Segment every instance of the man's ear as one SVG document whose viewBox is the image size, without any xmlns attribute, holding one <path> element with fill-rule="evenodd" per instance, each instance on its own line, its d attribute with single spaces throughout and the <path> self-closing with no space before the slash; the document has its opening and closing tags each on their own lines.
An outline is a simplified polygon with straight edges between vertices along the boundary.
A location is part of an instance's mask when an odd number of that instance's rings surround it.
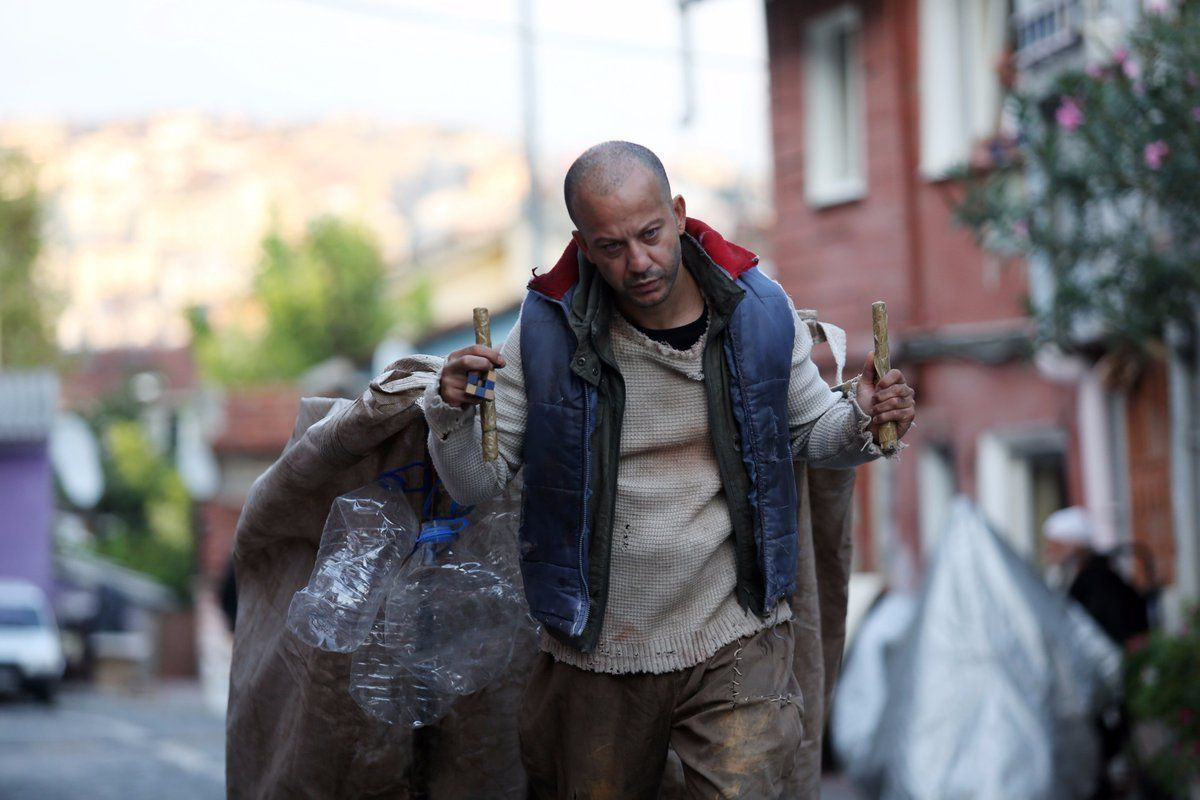
<svg viewBox="0 0 1200 800">
<path fill-rule="evenodd" d="M 590 257 L 586 240 L 578 230 L 573 230 L 571 235 L 577 246 L 587 259 L 590 261 Z"/>
<path fill-rule="evenodd" d="M 682 195 L 676 195 L 673 199 L 672 204 L 674 215 L 676 220 L 677 232 L 680 236 L 684 233 L 686 224 L 686 204 Z"/>
</svg>

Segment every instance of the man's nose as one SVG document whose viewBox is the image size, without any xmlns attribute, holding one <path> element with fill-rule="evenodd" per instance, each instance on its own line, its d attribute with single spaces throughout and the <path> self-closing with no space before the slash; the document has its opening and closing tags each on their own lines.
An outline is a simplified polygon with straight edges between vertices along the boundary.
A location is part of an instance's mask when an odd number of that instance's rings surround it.
<svg viewBox="0 0 1200 800">
<path fill-rule="evenodd" d="M 650 255 L 649 249 L 639 244 L 629 245 L 628 254 L 628 267 L 630 271 L 639 274 L 648 271 L 653 265 L 653 261 Z"/>
</svg>

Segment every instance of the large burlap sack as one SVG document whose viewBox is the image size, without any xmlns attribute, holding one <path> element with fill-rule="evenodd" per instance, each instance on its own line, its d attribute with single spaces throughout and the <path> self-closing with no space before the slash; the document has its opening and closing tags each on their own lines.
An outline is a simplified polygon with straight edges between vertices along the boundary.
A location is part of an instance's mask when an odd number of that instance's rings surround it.
<svg viewBox="0 0 1200 800">
<path fill-rule="evenodd" d="M 286 616 L 293 594 L 308 582 L 328 512 L 335 498 L 375 480 L 382 473 L 416 461 L 426 461 L 426 426 L 417 400 L 440 370 L 440 358 L 415 357 L 395 363 L 356 400 L 303 399 L 293 436 L 280 458 L 254 484 L 238 524 L 234 553 L 239 596 L 227 721 L 227 793 L 230 798 L 397 798 L 524 797 L 525 786 L 517 749 L 516 712 L 534 646 L 531 640 L 515 650 L 510 672 L 503 680 L 463 700 L 436 726 L 415 732 L 380 722 L 363 713 L 349 693 L 352 654 L 324 652 L 303 644 L 286 628 Z M 475 510 L 482 518 L 489 510 L 483 504 Z"/>
</svg>

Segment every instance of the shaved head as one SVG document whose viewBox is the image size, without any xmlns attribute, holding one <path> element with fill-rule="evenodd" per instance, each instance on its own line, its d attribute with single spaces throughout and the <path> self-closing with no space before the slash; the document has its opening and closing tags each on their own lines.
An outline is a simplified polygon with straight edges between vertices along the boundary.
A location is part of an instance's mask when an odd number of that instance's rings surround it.
<svg viewBox="0 0 1200 800">
<path fill-rule="evenodd" d="M 579 224 L 577 213 L 580 194 L 602 196 L 609 195 L 622 185 L 634 169 L 645 169 L 657 180 L 664 202 L 669 205 L 671 201 L 670 188 L 666 172 L 659 158 L 649 148 L 629 142 L 613 140 L 601 143 L 590 148 L 577 158 L 568 170 L 564 183 L 564 197 L 568 213 L 574 223 Z"/>
</svg>

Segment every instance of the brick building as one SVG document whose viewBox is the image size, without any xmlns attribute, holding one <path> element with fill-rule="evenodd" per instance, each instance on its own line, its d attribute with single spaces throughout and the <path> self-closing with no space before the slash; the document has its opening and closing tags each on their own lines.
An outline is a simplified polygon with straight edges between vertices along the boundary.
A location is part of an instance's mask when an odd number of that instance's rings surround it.
<svg viewBox="0 0 1200 800">
<path fill-rule="evenodd" d="M 1078 0 L 1009 3 L 1000 0 L 773 0 L 766 2 L 777 218 L 773 247 L 777 276 L 801 306 L 817 308 L 822 318 L 843 326 L 849 334 L 850 366 L 857 369 L 871 343 L 869 303 L 879 298 L 889 302 L 893 361 L 918 390 L 918 424 L 907 437 L 910 447 L 898 462 L 872 464 L 860 470 L 856 530 L 857 569 L 888 571 L 903 581 L 905 565 L 919 564 L 932 550 L 949 498 L 958 491 L 972 496 L 1021 553 L 1036 561 L 1041 549 L 1041 524 L 1047 514 L 1067 504 L 1087 505 L 1106 544 L 1139 541 L 1152 549 L 1161 576 L 1169 580 L 1174 554 L 1169 492 L 1162 475 L 1170 471 L 1165 370 L 1153 365 L 1134 381 L 1115 382 L 1105 364 L 1034 352 L 1025 298 L 1044 290 L 1037 271 L 1022 262 L 1006 263 L 976 247 L 969 232 L 954 223 L 951 203 L 959 187 L 945 176 L 952 167 L 978 157 L 1003 123 L 999 64 L 1016 64 L 1023 80 L 1035 80 L 1047 64 L 1084 57 L 1091 23 Z M 1013 54 L 1013 30 L 1024 36 Z"/>
</svg>

